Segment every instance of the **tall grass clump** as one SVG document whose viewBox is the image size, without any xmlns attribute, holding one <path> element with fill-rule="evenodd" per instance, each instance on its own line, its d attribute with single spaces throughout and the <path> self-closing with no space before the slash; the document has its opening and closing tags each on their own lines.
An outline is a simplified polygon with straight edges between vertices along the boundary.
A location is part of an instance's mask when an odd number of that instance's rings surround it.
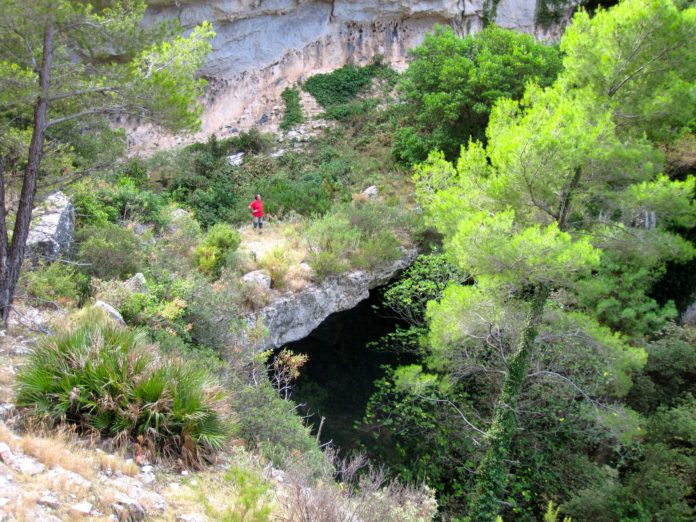
<svg viewBox="0 0 696 522">
<path fill-rule="evenodd" d="M 181 360 L 158 357 L 154 346 L 148 346 L 144 333 L 116 325 L 100 309 L 90 308 L 78 317 L 71 328 L 45 338 L 38 344 L 17 376 L 17 405 L 32 409 L 34 415 L 53 424 L 66 423 L 113 438 L 119 444 L 138 443 L 149 452 L 151 457 L 180 458 L 188 465 L 198 465 L 210 451 L 220 449 L 227 436 L 221 390 L 202 369 L 197 369 Z"/>
</svg>

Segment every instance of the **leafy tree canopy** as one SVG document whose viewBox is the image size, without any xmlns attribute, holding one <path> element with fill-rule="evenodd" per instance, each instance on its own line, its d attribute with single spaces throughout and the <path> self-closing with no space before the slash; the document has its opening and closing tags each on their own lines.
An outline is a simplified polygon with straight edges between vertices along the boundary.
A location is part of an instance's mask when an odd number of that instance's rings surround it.
<svg viewBox="0 0 696 522">
<path fill-rule="evenodd" d="M 434 32 L 426 35 L 423 43 L 412 51 L 413 60 L 398 86 L 401 103 L 398 113 L 402 121 L 396 137 L 393 153 L 398 160 L 408 164 L 424 160 L 431 149 L 444 150 L 447 159 L 454 159 L 461 143 L 465 143 L 470 138 L 483 141 L 490 111 L 497 99 L 502 97 L 521 98 L 527 81 L 534 81 L 543 86 L 553 83 L 562 65 L 558 49 L 535 41 L 532 36 L 495 27 L 489 27 L 479 33 L 461 39 L 449 28 L 437 27 Z"/>
</svg>

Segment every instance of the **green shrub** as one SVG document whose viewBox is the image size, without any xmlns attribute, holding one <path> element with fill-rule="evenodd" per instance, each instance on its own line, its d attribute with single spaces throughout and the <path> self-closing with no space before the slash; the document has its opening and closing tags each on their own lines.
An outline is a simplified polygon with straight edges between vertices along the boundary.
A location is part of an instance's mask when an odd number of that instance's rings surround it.
<svg viewBox="0 0 696 522">
<path fill-rule="evenodd" d="M 75 184 L 71 188 L 71 193 L 75 210 L 76 224 L 78 228 L 89 225 L 103 225 L 109 222 L 117 222 L 119 217 L 119 213 L 118 209 L 102 196 L 102 191 L 105 187 L 97 185 L 96 190 L 94 182 L 80 182 Z"/>
<path fill-rule="evenodd" d="M 333 213 L 312 221 L 307 228 L 305 232 L 305 239 L 308 245 L 310 252 L 314 253 L 325 252 L 330 252 L 335 254 L 342 258 L 346 257 L 358 248 L 360 241 L 360 231 L 354 227 L 346 216 L 337 213 Z"/>
<path fill-rule="evenodd" d="M 17 376 L 17 405 L 33 409 L 33 414 L 56 423 L 66 422 L 101 433 L 122 443 L 144 439 L 155 448 L 158 456 L 169 457 L 180 456 L 189 465 L 198 464 L 207 452 L 220 448 L 227 435 L 221 408 L 223 396 L 204 372 L 192 368 L 184 361 L 158 358 L 147 345 L 144 333 L 116 326 L 101 310 L 92 308 L 83 313 L 72 329 L 43 338 Z"/>
<path fill-rule="evenodd" d="M 163 225 L 165 221 L 162 216 L 162 211 L 165 205 L 165 198 L 149 190 L 143 190 L 141 186 L 142 180 L 128 176 L 121 176 L 114 185 L 104 183 L 98 184 L 95 189 L 94 183 L 79 183 L 72 187 L 72 194 L 76 212 L 76 219 L 78 226 L 93 225 L 103 225 L 109 222 L 114 223 L 131 220 L 158 225 Z M 139 175 L 136 171 L 132 174 Z"/>
<path fill-rule="evenodd" d="M 210 520 L 224 522 L 269 522 L 272 510 L 270 502 L 271 498 L 271 484 L 250 466 L 242 466 L 235 464 L 223 475 L 221 484 L 215 488 L 216 493 L 222 493 L 223 498 L 211 497 L 211 492 L 204 489 L 203 483 L 198 488 L 198 497 Z"/>
<path fill-rule="evenodd" d="M 330 107 L 351 102 L 363 90 L 370 85 L 373 79 L 378 77 L 386 80 L 388 85 L 394 82 L 396 73 L 385 65 L 378 63 L 374 63 L 364 67 L 357 67 L 353 65 L 347 65 L 326 74 L 318 74 L 311 77 L 304 83 L 304 89 L 312 95 L 322 107 L 329 110 Z"/>
<path fill-rule="evenodd" d="M 182 316 L 185 325 L 190 325 L 189 333 L 192 341 L 195 345 L 209 347 L 220 352 L 230 345 L 230 336 L 233 330 L 237 327 L 240 320 L 241 285 L 236 274 L 228 276 L 224 270 L 221 278 L 213 285 L 200 276 L 187 278 L 190 287 L 186 293 L 185 298 L 187 305 Z"/>
<path fill-rule="evenodd" d="M 28 294 L 38 300 L 40 305 L 52 302 L 64 305 L 76 305 L 82 302 L 89 294 L 89 280 L 87 276 L 75 269 L 72 265 L 57 262 L 47 265 L 43 265 L 36 269 L 26 273 L 24 280 Z"/>
<path fill-rule="evenodd" d="M 221 271 L 227 261 L 228 255 L 236 251 L 241 241 L 239 234 L 236 230 L 226 223 L 218 223 L 209 229 L 201 244 L 196 251 L 196 259 L 199 269 L 205 274 L 216 278 L 220 276 Z"/>
<path fill-rule="evenodd" d="M 231 152 L 235 151 L 256 154 L 269 150 L 276 138 L 272 134 L 266 133 L 262 133 L 257 129 L 253 128 L 247 132 L 241 132 L 238 136 L 227 139 L 227 152 Z"/>
<path fill-rule="evenodd" d="M 330 106 L 326 111 L 324 115 L 325 119 L 332 119 L 340 121 L 348 120 L 365 115 L 376 109 L 379 103 L 378 100 L 371 99 L 339 104 Z"/>
<path fill-rule="evenodd" d="M 426 34 L 423 43 L 410 51 L 413 60 L 402 76 L 398 86 L 400 103 L 394 108 L 396 134 L 393 145 L 393 159 L 407 165 L 425 160 L 430 150 L 442 150 L 448 159 L 458 157 L 461 145 L 471 139 L 485 142 L 485 132 L 493 105 L 500 98 L 521 99 L 528 81 L 533 81 L 543 87 L 553 84 L 563 65 L 558 47 L 538 42 L 530 35 L 491 26 L 478 33 L 461 38 L 450 28 L 436 27 L 433 33 Z M 553 3 L 559 0 L 542 0 Z M 497 1 L 491 0 L 493 6 Z"/>
<path fill-rule="evenodd" d="M 309 254 L 308 263 L 312 268 L 320 280 L 328 276 L 339 274 L 345 272 L 350 268 L 350 264 L 348 260 L 340 257 L 336 254 L 332 252 L 313 252 Z"/>
<path fill-rule="evenodd" d="M 277 216 L 282 216 L 286 213 L 292 211 L 302 215 L 322 214 L 328 211 L 332 204 L 332 199 L 321 178 L 303 178 L 299 180 L 293 179 L 285 172 L 281 171 L 265 179 L 260 180 L 255 185 L 264 198 L 267 213 Z"/>
<path fill-rule="evenodd" d="M 353 264 L 358 267 L 364 269 L 371 269 L 383 262 L 395 260 L 401 257 L 400 242 L 392 232 L 385 230 L 379 232 L 361 243 L 360 249 L 352 258 Z"/>
<path fill-rule="evenodd" d="M 88 226 L 78 234 L 78 259 L 86 265 L 86 272 L 101 279 L 125 278 L 141 270 L 143 259 L 142 252 L 143 246 L 140 241 L 131 230 L 111 223 L 107 223 L 101 226 Z"/>
<path fill-rule="evenodd" d="M 294 88 L 286 88 L 281 95 L 285 103 L 285 110 L 283 119 L 280 125 L 280 129 L 287 130 L 303 122 L 304 118 L 300 101 L 300 95 L 298 90 Z"/>
<path fill-rule="evenodd" d="M 272 286 L 275 288 L 282 288 L 284 285 L 284 278 L 288 271 L 290 264 L 290 259 L 287 252 L 284 248 L 276 246 L 264 255 L 259 261 L 259 266 L 263 269 L 267 270 L 271 277 Z"/>
<path fill-rule="evenodd" d="M 262 455 L 272 461 L 275 467 L 284 467 L 293 462 L 301 461 L 307 464 L 310 469 L 318 473 L 323 468 L 323 455 L 309 429 L 302 424 L 302 420 L 295 412 L 294 404 L 280 398 L 269 382 L 265 380 L 257 385 L 234 383 L 230 387 L 235 390 L 233 397 L 233 406 L 238 418 L 237 435 L 261 451 Z"/>
</svg>

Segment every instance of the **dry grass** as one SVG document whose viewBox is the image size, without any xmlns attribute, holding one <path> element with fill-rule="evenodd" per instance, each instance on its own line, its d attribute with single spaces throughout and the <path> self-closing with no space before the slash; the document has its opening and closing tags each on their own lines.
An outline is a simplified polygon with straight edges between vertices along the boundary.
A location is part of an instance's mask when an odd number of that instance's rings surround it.
<svg viewBox="0 0 696 522">
<path fill-rule="evenodd" d="M 107 474 L 120 474 L 130 476 L 134 476 L 138 474 L 140 468 L 134 462 L 125 460 L 119 456 L 103 453 L 98 456 L 99 468 Z"/>
<path fill-rule="evenodd" d="M 50 437 L 39 436 L 27 434 L 20 437 L 11 432 L 4 424 L 0 422 L 0 442 L 5 442 L 14 451 L 20 451 L 25 454 L 33 457 L 50 469 L 59 467 L 78 474 L 87 479 L 94 478 L 98 470 L 131 476 L 137 475 L 140 467 L 118 455 L 103 453 L 87 449 L 78 445 L 78 437 L 71 431 L 66 429 L 54 430 Z"/>
<path fill-rule="evenodd" d="M 270 272 L 273 288 L 282 289 L 288 289 L 294 292 L 304 289 L 310 280 L 310 274 L 299 266 L 308 255 L 301 233 L 306 223 L 301 222 L 291 223 L 274 223 L 266 229 L 260 235 L 249 226 L 240 229 L 241 243 L 238 256 L 240 270 L 247 272 L 261 268 Z"/>
<path fill-rule="evenodd" d="M 285 275 L 284 280 L 285 287 L 293 292 L 297 292 L 303 289 L 310 284 L 312 277 L 312 271 L 310 268 L 309 270 L 299 265 L 294 265 L 289 267 Z"/>
</svg>

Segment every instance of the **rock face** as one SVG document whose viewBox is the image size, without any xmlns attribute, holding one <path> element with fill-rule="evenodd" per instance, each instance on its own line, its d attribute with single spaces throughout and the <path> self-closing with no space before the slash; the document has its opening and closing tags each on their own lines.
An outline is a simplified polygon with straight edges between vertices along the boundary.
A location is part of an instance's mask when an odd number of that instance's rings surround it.
<svg viewBox="0 0 696 522">
<path fill-rule="evenodd" d="M 277 298 L 270 304 L 251 315 L 248 322 L 253 325 L 260 319 L 268 331 L 267 337 L 261 344 L 260 349 L 276 348 L 290 342 L 304 338 L 325 320 L 331 314 L 352 308 L 369 296 L 369 291 L 388 282 L 400 271 L 409 266 L 417 254 L 416 249 L 404 251 L 402 259 L 386 263 L 369 272 L 360 270 L 337 276 L 328 278 L 320 283 L 311 285 L 299 292 Z"/>
<path fill-rule="evenodd" d="M 480 30 L 486 17 L 494 20 L 497 25 L 534 34 L 539 38 L 558 38 L 562 24 L 552 27 L 543 27 L 536 24 L 537 0 L 470 0 L 150 0 L 145 23 L 177 18 L 187 29 L 207 20 L 212 23 L 217 35 L 213 42 L 213 50 L 202 73 L 209 81 L 201 134 L 185 138 L 159 135 L 153 128 L 142 127 L 130 137 L 131 151 L 136 151 L 177 145 L 215 133 L 222 137 L 255 126 L 274 131 L 282 117 L 280 94 L 286 87 L 317 73 L 328 72 L 349 63 L 366 64 L 379 54 L 397 68 L 405 68 L 408 58 L 408 51 L 422 41 L 424 34 L 438 24 L 452 27 L 460 36 Z M 579 0 L 567 0 L 566 20 Z"/>
<path fill-rule="evenodd" d="M 46 260 L 51 261 L 57 259 L 68 250 L 73 239 L 75 213 L 72 201 L 63 192 L 56 192 L 45 200 L 39 207 L 34 210 L 32 224 L 28 237 L 26 247 L 26 258 L 30 259 L 35 264 L 40 260 Z"/>
</svg>

